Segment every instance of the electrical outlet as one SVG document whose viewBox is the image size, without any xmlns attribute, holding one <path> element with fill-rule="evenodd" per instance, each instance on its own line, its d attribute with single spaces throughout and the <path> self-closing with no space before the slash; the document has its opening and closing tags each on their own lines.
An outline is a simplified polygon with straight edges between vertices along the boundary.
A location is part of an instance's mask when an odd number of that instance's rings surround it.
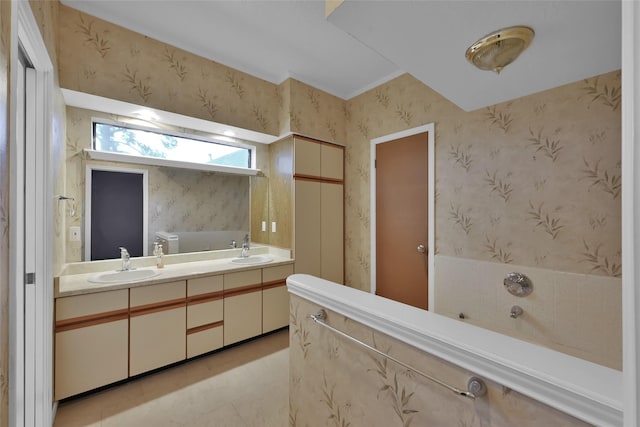
<svg viewBox="0 0 640 427">
<path fill-rule="evenodd" d="M 262 232 L 266 232 L 266 221 L 262 221 L 261 226 L 262 224 Z"/>
<path fill-rule="evenodd" d="M 271 227 L 271 232 L 274 233 L 276 232 L 276 222 L 272 222 Z"/>
<path fill-rule="evenodd" d="M 69 235 L 70 233 L 69 240 L 72 241 L 80 241 L 80 227 L 78 226 L 73 226 L 69 228 Z"/>
</svg>

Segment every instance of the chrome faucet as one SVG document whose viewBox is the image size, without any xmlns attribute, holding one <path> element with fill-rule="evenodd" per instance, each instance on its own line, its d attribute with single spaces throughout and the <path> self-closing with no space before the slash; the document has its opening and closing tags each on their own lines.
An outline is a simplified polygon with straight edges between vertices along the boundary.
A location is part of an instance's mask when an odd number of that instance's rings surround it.
<svg viewBox="0 0 640 427">
<path fill-rule="evenodd" d="M 250 235 L 246 234 L 243 241 L 242 246 L 242 248 L 241 257 L 245 258 L 249 256 L 249 248 L 250 250 L 249 241 L 249 236 Z"/>
<path fill-rule="evenodd" d="M 510 313 L 510 317 L 515 319 L 516 318 L 520 317 L 523 313 L 524 312 L 522 308 L 519 306 L 515 305 L 511 307 Z"/>
<path fill-rule="evenodd" d="M 122 264 L 121 271 L 129 271 L 130 269 L 130 255 L 125 247 L 119 247 L 120 251 Z"/>
</svg>

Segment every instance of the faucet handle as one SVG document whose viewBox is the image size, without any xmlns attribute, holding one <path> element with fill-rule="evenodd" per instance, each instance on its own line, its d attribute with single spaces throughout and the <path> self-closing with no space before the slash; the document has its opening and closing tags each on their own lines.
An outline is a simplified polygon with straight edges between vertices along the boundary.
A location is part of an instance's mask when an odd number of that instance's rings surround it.
<svg viewBox="0 0 640 427">
<path fill-rule="evenodd" d="M 129 255 L 127 249 L 124 247 L 119 247 L 122 257 L 123 256 Z"/>
</svg>

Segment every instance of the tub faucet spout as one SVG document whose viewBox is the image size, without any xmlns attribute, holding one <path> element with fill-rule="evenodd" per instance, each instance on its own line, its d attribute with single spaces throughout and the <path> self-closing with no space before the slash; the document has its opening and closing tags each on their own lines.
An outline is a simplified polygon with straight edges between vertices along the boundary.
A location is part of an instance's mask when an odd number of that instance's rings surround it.
<svg viewBox="0 0 640 427">
<path fill-rule="evenodd" d="M 515 305 L 511 308 L 510 315 L 510 317 L 515 319 L 516 318 L 520 317 L 523 313 L 523 309 L 519 306 Z"/>
</svg>

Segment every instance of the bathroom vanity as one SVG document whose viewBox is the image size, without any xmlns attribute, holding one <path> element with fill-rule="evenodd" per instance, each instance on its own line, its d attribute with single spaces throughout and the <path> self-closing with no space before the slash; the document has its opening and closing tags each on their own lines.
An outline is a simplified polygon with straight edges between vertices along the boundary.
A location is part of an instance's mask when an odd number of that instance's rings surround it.
<svg viewBox="0 0 640 427">
<path fill-rule="evenodd" d="M 287 326 L 289 322 L 289 300 L 285 280 L 295 270 L 288 251 L 271 248 L 252 249 L 258 262 L 253 265 L 249 260 L 242 263 L 232 262 L 238 251 L 218 251 L 167 256 L 165 268 L 155 269 L 152 257 L 133 259 L 131 264 L 140 271 L 150 270 L 158 274 L 134 281 L 97 283 L 91 281 L 105 272 L 117 269 L 118 260 L 70 265 L 55 281 L 55 363 L 54 398 L 59 400 L 221 348 Z"/>
</svg>

